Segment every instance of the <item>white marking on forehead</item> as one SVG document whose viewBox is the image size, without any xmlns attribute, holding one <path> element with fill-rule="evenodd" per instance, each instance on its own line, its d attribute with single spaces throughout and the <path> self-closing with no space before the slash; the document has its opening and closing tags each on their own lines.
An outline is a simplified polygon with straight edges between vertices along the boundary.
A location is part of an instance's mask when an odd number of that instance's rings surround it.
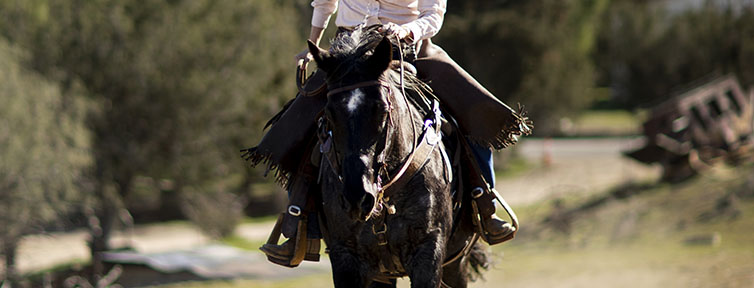
<svg viewBox="0 0 754 288">
<path fill-rule="evenodd" d="M 364 94 L 361 90 L 362 89 L 355 89 L 350 95 L 347 99 L 347 105 L 346 107 L 349 113 L 353 114 L 361 104 L 365 95 Z"/>
</svg>

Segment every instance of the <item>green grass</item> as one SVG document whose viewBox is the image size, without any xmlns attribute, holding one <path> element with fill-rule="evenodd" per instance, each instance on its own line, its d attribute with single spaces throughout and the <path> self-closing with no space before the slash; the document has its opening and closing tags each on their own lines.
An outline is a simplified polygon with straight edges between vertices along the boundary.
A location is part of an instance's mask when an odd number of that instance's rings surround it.
<svg viewBox="0 0 754 288">
<path fill-rule="evenodd" d="M 45 279 L 46 275 L 61 275 L 76 274 L 79 272 L 81 272 L 91 264 L 89 260 L 76 259 L 65 263 L 58 264 L 52 267 L 31 273 L 21 275 L 21 278 L 34 283 L 43 283 L 43 279 Z"/>
<path fill-rule="evenodd" d="M 241 237 L 237 235 L 231 235 L 220 240 L 221 243 L 227 245 L 245 250 L 253 251 L 257 251 L 264 243 L 264 241 L 251 241 L 245 238 Z"/>
<path fill-rule="evenodd" d="M 273 222 L 277 220 L 278 215 L 269 215 L 271 216 L 257 217 L 244 217 L 241 221 L 242 224 L 251 224 L 264 223 Z"/>
<path fill-rule="evenodd" d="M 566 135 L 575 136 L 597 136 L 601 135 L 606 136 L 633 135 L 637 135 L 641 133 L 641 125 L 644 118 L 643 113 L 633 113 L 629 111 L 621 110 L 589 110 L 570 120 L 571 125 L 564 131 Z"/>
<path fill-rule="evenodd" d="M 496 174 L 495 172 L 497 178 L 514 178 L 532 170 L 535 166 L 530 163 L 523 157 L 517 156 L 513 156 L 505 162 L 503 169 L 496 169 Z"/>
<path fill-rule="evenodd" d="M 585 124 L 594 125 L 600 124 L 606 126 L 628 128 L 640 123 L 642 120 L 644 112 L 633 113 L 626 110 L 589 110 L 581 114 L 576 120 L 576 122 Z"/>
</svg>

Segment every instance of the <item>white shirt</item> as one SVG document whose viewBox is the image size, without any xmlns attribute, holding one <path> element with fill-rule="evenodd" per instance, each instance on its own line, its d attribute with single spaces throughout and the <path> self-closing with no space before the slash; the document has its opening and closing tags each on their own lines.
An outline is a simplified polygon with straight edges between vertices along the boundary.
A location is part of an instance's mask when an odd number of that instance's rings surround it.
<svg viewBox="0 0 754 288">
<path fill-rule="evenodd" d="M 367 25 L 395 23 L 411 31 L 415 42 L 432 37 L 438 33 L 441 27 L 446 9 L 447 0 L 313 0 L 311 4 L 314 9 L 311 26 L 322 28 L 326 28 L 332 14 L 338 9 L 336 23 L 337 27 L 354 27 L 365 22 Z"/>
</svg>

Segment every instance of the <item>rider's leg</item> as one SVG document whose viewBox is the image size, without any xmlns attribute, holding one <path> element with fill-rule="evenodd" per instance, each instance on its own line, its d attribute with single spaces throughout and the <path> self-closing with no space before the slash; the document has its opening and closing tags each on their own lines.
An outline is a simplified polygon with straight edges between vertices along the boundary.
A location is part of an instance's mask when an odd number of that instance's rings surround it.
<svg viewBox="0 0 754 288">
<path fill-rule="evenodd" d="M 317 162 L 313 158 L 312 161 L 305 161 L 301 164 L 303 168 L 298 170 L 296 174 L 291 177 L 291 182 L 288 188 L 289 205 L 283 220 L 282 234 L 288 238 L 283 244 L 271 243 L 264 244 L 260 249 L 267 254 L 272 262 L 286 266 L 294 267 L 300 263 L 299 260 L 318 261 L 319 257 L 321 235 L 316 207 L 312 198 L 317 191 L 316 174 L 317 168 L 313 163 Z M 294 259 L 296 255 L 296 251 L 306 251 L 303 259 Z M 306 227 L 306 231 L 303 239 L 299 238 L 299 229 Z M 318 150 L 311 153 L 318 153 Z"/>
<path fill-rule="evenodd" d="M 510 134 L 527 134 L 520 130 L 518 121 L 522 121 L 520 116 L 509 107 L 500 101 L 454 61 L 450 57 L 443 49 L 425 39 L 415 63 L 420 79 L 427 81 L 437 96 L 457 121 L 463 132 L 468 138 L 482 141 L 498 148 L 510 144 Z M 477 187 L 472 192 L 480 208 L 480 217 L 489 242 L 496 243 L 513 232 L 515 228 L 495 215 L 494 197 L 491 192 L 494 187 L 494 176 L 492 164 L 492 154 L 489 148 L 481 146 L 477 146 L 472 143 L 472 149 L 486 180 L 493 187 Z"/>
<path fill-rule="evenodd" d="M 478 164 L 481 173 L 489 186 L 489 189 L 495 189 L 495 178 L 492 153 L 490 149 L 471 142 L 471 149 Z M 488 237 L 493 239 L 500 239 L 507 236 L 517 230 L 511 224 L 497 217 L 495 213 L 488 215 L 480 215 L 483 221 L 482 226 L 488 234 Z"/>
<path fill-rule="evenodd" d="M 271 126 L 258 146 L 253 151 L 258 155 L 252 154 L 250 158 L 257 159 L 254 165 L 266 160 L 293 171 L 288 188 L 289 205 L 286 210 L 281 225 L 282 234 L 290 239 L 282 244 L 272 243 L 266 244 L 259 248 L 268 255 L 270 259 L 279 259 L 273 263 L 289 266 L 296 251 L 306 251 L 306 260 L 316 261 L 319 257 L 320 238 L 322 238 L 316 213 L 316 205 L 311 205 L 307 197 L 311 196 L 313 189 L 318 189 L 316 182 L 318 161 L 312 158 L 319 155 L 319 151 L 313 151 L 316 141 L 313 134 L 316 129 L 317 117 L 326 104 L 325 73 L 318 69 L 315 74 L 308 78 L 302 89 L 306 95 L 300 93 L 284 110 L 270 121 Z M 299 227 L 305 227 L 308 232 L 306 237 L 297 237 Z M 280 231 L 273 231 L 270 239 L 278 239 Z M 300 161 L 309 158 L 313 161 Z M 307 221 L 301 221 L 305 216 Z M 299 153 L 304 151 L 313 153 Z"/>
<path fill-rule="evenodd" d="M 495 188 L 494 166 L 492 154 L 491 150 L 487 148 L 474 143 L 470 143 L 471 148 L 483 176 L 490 188 Z"/>
</svg>

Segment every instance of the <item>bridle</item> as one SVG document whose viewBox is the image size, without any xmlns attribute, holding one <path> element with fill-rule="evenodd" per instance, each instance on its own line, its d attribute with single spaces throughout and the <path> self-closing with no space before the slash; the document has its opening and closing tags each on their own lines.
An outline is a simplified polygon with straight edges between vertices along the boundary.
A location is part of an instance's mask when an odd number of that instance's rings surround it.
<svg viewBox="0 0 754 288">
<path fill-rule="evenodd" d="M 412 152 L 409 155 L 404 163 L 392 178 L 389 175 L 386 161 L 386 154 L 391 141 L 390 136 L 395 128 L 393 122 L 392 113 L 394 108 L 390 99 L 394 99 L 393 88 L 384 81 L 378 80 L 361 82 L 332 89 L 328 92 L 328 96 L 361 88 L 377 86 L 387 89 L 388 93 L 387 97 L 387 114 L 388 112 L 386 127 L 381 138 L 381 142 L 377 144 L 377 148 L 382 148 L 377 156 L 376 167 L 377 172 L 373 181 L 377 187 L 378 193 L 376 197 L 375 205 L 379 205 L 383 198 L 384 192 L 393 190 L 399 187 L 394 187 L 405 174 L 417 152 L 418 141 L 413 113 L 409 113 L 411 119 L 413 136 Z M 337 152 L 332 145 L 332 132 L 327 126 L 327 122 L 324 116 L 319 116 L 319 132 L 318 134 L 321 145 L 319 150 L 324 154 L 323 161 L 326 159 L 333 172 L 342 183 L 343 179 L 340 173 L 339 162 L 336 156 Z M 402 94 L 408 108 L 409 101 L 405 93 Z M 383 179 L 390 179 L 387 183 L 383 185 Z"/>
<path fill-rule="evenodd" d="M 440 139 L 439 133 L 440 117 L 439 104 L 435 100 L 431 119 L 425 119 L 423 127 L 423 135 L 420 140 L 417 134 L 413 112 L 408 112 L 413 134 L 412 151 L 392 178 L 389 174 L 385 160 L 390 137 L 394 126 L 391 113 L 394 107 L 390 100 L 394 99 L 393 88 L 384 80 L 371 80 L 334 88 L 330 88 L 327 96 L 367 87 L 379 86 L 388 89 L 387 102 L 387 122 L 382 141 L 376 146 L 382 148 L 377 157 L 377 161 L 373 168 L 377 167 L 373 182 L 377 187 L 373 212 L 368 215 L 366 221 L 374 214 L 380 214 L 384 207 L 388 207 L 388 211 L 391 215 L 395 213 L 393 206 L 387 203 L 393 192 L 402 188 L 427 161 L 432 151 Z M 325 156 L 322 160 L 327 159 L 334 174 L 342 182 L 343 178 L 340 174 L 339 163 L 336 156 L 337 152 L 332 145 L 332 133 L 328 128 L 324 116 L 319 116 L 319 128 L 320 152 Z M 405 76 L 403 55 L 402 48 L 398 45 L 400 57 L 400 87 L 402 96 L 407 108 L 410 106 L 404 83 Z M 387 183 L 383 184 L 383 174 L 386 179 L 391 179 Z"/>
<path fill-rule="evenodd" d="M 385 157 L 391 144 L 391 136 L 396 128 L 393 122 L 393 111 L 394 107 L 391 101 L 395 100 L 394 88 L 385 80 L 370 80 L 334 88 L 329 87 L 328 97 L 336 94 L 350 91 L 361 88 L 378 86 L 387 89 L 386 101 L 387 107 L 387 117 L 383 136 L 377 145 L 377 149 L 381 149 L 372 168 L 377 168 L 373 181 L 377 191 L 372 211 L 366 216 L 365 222 L 373 217 L 372 231 L 384 256 L 379 258 L 380 271 L 385 275 L 398 276 L 404 274 L 405 270 L 401 263 L 390 250 L 387 239 L 387 214 L 393 214 L 397 212 L 394 205 L 389 205 L 390 197 L 405 186 L 429 160 L 432 153 L 440 142 L 441 138 L 440 134 L 441 114 L 437 100 L 433 100 L 431 109 L 423 120 L 421 136 L 417 135 L 416 123 L 414 112 L 410 111 L 411 106 L 406 92 L 404 80 L 405 76 L 402 49 L 398 44 L 400 56 L 400 92 L 408 110 L 413 136 L 412 150 L 394 175 L 390 178 Z M 344 180 L 340 173 L 339 163 L 332 138 L 332 131 L 328 126 L 329 122 L 324 115 L 319 115 L 318 120 L 318 134 L 322 156 L 320 168 L 327 161 L 333 173 L 342 184 Z M 476 241 L 467 242 L 466 247 L 450 260 L 443 264 L 444 266 L 458 260 L 462 256 L 468 254 L 470 248 Z M 387 183 L 383 184 L 383 176 L 388 179 Z M 320 181 L 324 169 L 320 169 Z M 448 172 L 453 168 L 447 166 Z M 450 164 L 445 160 L 446 165 Z"/>
</svg>

